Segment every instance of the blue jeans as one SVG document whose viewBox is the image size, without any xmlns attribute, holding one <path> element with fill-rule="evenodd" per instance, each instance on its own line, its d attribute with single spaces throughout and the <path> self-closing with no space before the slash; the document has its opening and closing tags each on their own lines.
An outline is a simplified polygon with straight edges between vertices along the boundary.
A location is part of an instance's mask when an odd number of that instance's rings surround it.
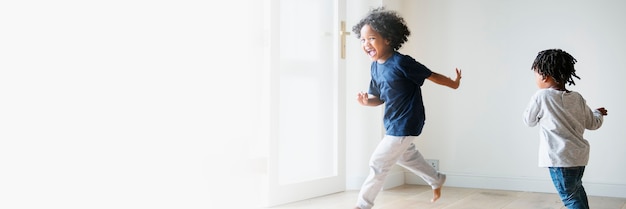
<svg viewBox="0 0 626 209">
<path fill-rule="evenodd" d="M 558 192 L 561 199 L 565 206 L 569 209 L 589 209 L 588 201 L 586 193 L 582 184 L 582 179 L 585 168 L 583 165 L 579 167 L 551 167 L 549 168 L 552 180 L 554 185 Z"/>
</svg>

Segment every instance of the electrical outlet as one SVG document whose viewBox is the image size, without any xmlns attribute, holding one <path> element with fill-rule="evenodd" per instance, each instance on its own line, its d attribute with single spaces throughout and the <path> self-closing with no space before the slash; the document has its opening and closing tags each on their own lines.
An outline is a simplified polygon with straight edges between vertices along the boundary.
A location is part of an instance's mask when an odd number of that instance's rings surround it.
<svg viewBox="0 0 626 209">
<path fill-rule="evenodd" d="M 439 161 L 435 159 L 426 159 L 427 162 L 434 168 L 435 168 L 435 170 L 439 171 Z"/>
</svg>

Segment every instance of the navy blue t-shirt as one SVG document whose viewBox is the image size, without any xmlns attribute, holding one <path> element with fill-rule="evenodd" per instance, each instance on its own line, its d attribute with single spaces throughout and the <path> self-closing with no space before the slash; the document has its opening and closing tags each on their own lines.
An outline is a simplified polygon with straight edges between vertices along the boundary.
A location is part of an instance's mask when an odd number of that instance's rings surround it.
<svg viewBox="0 0 626 209">
<path fill-rule="evenodd" d="M 428 78 L 432 73 L 429 69 L 409 56 L 394 52 L 394 54 L 382 64 L 374 61 L 371 66 L 371 80 L 368 93 L 378 97 L 385 103 L 384 120 L 384 124 L 387 135 L 398 136 L 416 136 L 420 134 L 425 120 L 425 114 L 421 90 L 424 80 Z"/>
</svg>

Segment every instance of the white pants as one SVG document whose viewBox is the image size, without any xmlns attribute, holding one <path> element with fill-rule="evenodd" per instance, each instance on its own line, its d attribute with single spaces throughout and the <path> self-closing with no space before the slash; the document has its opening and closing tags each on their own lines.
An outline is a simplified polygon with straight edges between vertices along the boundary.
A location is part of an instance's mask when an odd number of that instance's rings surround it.
<svg viewBox="0 0 626 209">
<path fill-rule="evenodd" d="M 361 189 L 358 197 L 357 206 L 362 209 L 369 209 L 373 207 L 373 203 L 376 197 L 381 190 L 384 183 L 385 179 L 393 165 L 397 163 L 399 165 L 419 176 L 434 189 L 441 187 L 445 180 L 445 175 L 438 172 L 427 162 L 416 148 L 413 142 L 417 137 L 415 136 L 392 136 L 386 135 L 378 145 L 372 155 L 370 161 L 370 172 Z"/>
</svg>

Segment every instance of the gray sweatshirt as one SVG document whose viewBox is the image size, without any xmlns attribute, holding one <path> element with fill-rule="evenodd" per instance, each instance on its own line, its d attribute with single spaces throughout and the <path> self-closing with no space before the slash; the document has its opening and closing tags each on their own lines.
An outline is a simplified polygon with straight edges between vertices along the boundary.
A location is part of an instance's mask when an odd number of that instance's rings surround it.
<svg viewBox="0 0 626 209">
<path fill-rule="evenodd" d="M 539 167 L 565 167 L 586 166 L 589 159 L 589 153 L 590 147 L 588 142 L 583 136 L 585 129 L 594 130 L 600 128 L 603 122 L 603 115 L 597 110 L 592 110 L 588 107 L 584 98 L 577 92 L 571 91 L 567 92 L 548 88 L 538 90 L 532 97 L 524 113 L 523 117 L 524 123 L 530 127 L 534 127 L 539 123 L 540 131 L 539 155 L 538 162 Z"/>
</svg>

